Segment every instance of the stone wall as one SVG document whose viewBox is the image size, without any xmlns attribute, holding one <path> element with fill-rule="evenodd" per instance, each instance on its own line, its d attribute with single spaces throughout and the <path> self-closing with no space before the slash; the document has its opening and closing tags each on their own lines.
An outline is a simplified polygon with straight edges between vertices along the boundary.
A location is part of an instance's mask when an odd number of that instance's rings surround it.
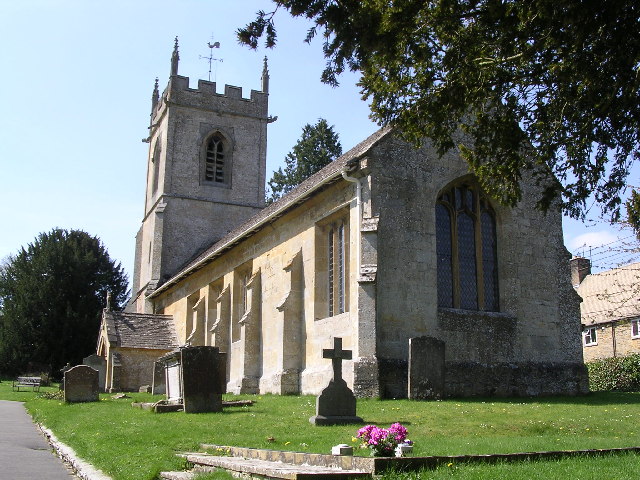
<svg viewBox="0 0 640 480">
<path fill-rule="evenodd" d="M 197 88 L 189 88 L 189 77 L 172 76 L 152 115 L 144 218 L 137 242 L 134 276 L 134 295 L 147 288 L 147 295 L 173 275 L 194 256 L 260 211 L 264 206 L 267 125 L 268 121 L 268 94 L 251 90 L 250 98 L 242 98 L 242 88 L 225 85 L 223 93 L 217 93 L 215 82 L 199 81 Z M 225 182 L 207 182 L 204 176 L 207 140 L 215 133 L 219 133 L 224 139 Z M 150 313 L 151 306 L 144 303 L 142 294 L 137 302 L 136 311 Z"/>
<path fill-rule="evenodd" d="M 299 393 L 317 394 L 326 386 L 332 375 L 331 362 L 322 358 L 322 349 L 331 347 L 333 336 L 342 336 L 344 348 L 354 350 L 354 359 L 358 358 L 357 321 L 358 289 L 348 288 L 345 313 L 327 316 L 327 309 L 322 307 L 326 301 L 326 268 L 318 264 L 324 236 L 319 234 L 327 223 L 343 217 L 349 225 L 354 218 L 356 228 L 347 228 L 346 244 L 354 244 L 357 223 L 353 184 L 340 181 L 272 223 L 155 299 L 155 310 L 173 315 L 180 343 L 184 343 L 193 331 L 197 335 L 190 340 L 191 344 L 219 346 L 221 351 L 229 353 L 227 387 L 230 392 Z M 348 285 L 356 285 L 356 249 L 347 249 Z M 351 387 L 354 381 L 354 361 L 345 361 L 344 378 Z M 250 281 L 246 306 L 242 300 L 243 277 Z M 204 305 L 201 315 L 194 311 L 195 304 Z"/>
<path fill-rule="evenodd" d="M 395 139 L 376 145 L 368 157 L 374 191 L 372 202 L 372 214 L 378 217 L 376 303 L 377 355 L 380 366 L 380 380 L 383 396 L 394 397 L 406 396 L 407 380 L 408 340 L 412 337 L 427 336 L 443 340 L 446 346 L 446 390 L 448 395 L 507 394 L 512 391 L 522 394 L 550 392 L 572 394 L 586 391 L 580 344 L 578 299 L 570 284 L 569 256 L 563 244 L 561 218 L 558 210 L 544 214 L 534 209 L 538 191 L 523 180 L 523 199 L 515 208 L 506 208 L 490 200 L 496 215 L 500 311 L 496 313 L 438 308 L 436 274 L 435 205 L 439 195 L 447 186 L 468 176 L 467 166 L 451 151 L 440 160 L 428 141 L 419 151 L 412 149 L 399 140 Z M 507 375 L 502 383 L 498 381 L 501 375 Z"/>
<path fill-rule="evenodd" d="M 597 330 L 597 345 L 583 345 L 584 362 L 605 358 L 628 355 L 634 353 L 640 353 L 640 338 L 632 338 L 631 333 L 631 320 L 611 322 L 599 325 L 593 325 Z"/>
<path fill-rule="evenodd" d="M 159 357 L 169 352 L 166 350 L 133 349 L 123 348 L 114 348 L 113 351 L 119 354 L 120 365 L 117 377 L 117 385 L 113 385 L 117 391 L 138 391 L 141 385 L 152 385 L 155 362 Z"/>
<path fill-rule="evenodd" d="M 353 361 L 344 362 L 344 378 L 359 396 L 406 397 L 409 338 L 427 336 L 445 343 L 445 395 L 522 395 L 550 393 L 577 393 L 586 391 L 579 332 L 578 298 L 571 286 L 567 252 L 562 243 L 561 215 L 556 211 L 543 214 L 535 210 L 536 190 L 525 186 L 521 203 L 512 209 L 491 203 L 496 214 L 500 312 L 481 312 L 438 308 L 436 276 L 435 204 L 441 190 L 467 174 L 466 165 L 452 152 L 440 159 L 428 144 L 417 150 L 391 135 L 382 135 L 359 160 L 359 170 L 354 173 L 361 185 L 361 202 L 358 206 L 353 179 L 337 180 L 232 247 L 153 299 L 156 312 L 174 315 L 180 343 L 217 346 L 230 354 L 227 370 L 227 387 L 230 392 L 319 393 L 331 377 L 331 363 L 322 358 L 322 349 L 330 347 L 334 336 L 343 337 L 343 348 L 353 350 Z M 346 312 L 328 317 L 326 235 L 331 225 L 343 221 L 348 239 Z"/>
</svg>

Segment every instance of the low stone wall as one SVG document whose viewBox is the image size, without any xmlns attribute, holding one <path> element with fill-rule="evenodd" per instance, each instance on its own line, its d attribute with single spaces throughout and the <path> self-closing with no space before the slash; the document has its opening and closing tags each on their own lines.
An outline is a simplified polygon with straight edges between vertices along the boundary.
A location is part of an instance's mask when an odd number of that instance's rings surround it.
<svg viewBox="0 0 640 480">
<path fill-rule="evenodd" d="M 585 365 L 581 363 L 568 364 L 564 363 L 521 362 L 517 363 L 499 363 L 490 365 L 473 362 L 445 362 L 444 387 L 444 397 L 468 397 L 479 396 L 518 397 L 556 395 L 579 395 L 588 393 L 588 377 Z M 381 394 L 383 398 L 406 398 L 408 389 L 408 361 L 395 359 L 379 359 L 379 366 L 382 389 Z"/>
<path fill-rule="evenodd" d="M 453 397 L 485 396 L 514 397 L 556 395 L 578 395 L 588 393 L 588 378 L 585 364 L 536 363 L 532 362 L 520 363 L 503 363 L 492 365 L 486 365 L 469 362 L 447 362 L 445 375 L 446 389 L 446 396 Z"/>
</svg>

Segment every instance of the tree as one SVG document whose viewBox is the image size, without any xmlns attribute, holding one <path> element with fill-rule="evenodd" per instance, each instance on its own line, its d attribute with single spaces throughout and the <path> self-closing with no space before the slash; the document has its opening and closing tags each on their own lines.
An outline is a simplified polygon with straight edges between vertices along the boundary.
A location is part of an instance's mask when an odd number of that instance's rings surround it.
<svg viewBox="0 0 640 480">
<path fill-rule="evenodd" d="M 315 125 L 307 124 L 303 128 L 301 137 L 285 159 L 286 166 L 284 170 L 280 167 L 268 182 L 267 203 L 271 203 L 290 191 L 307 178 L 341 155 L 342 149 L 339 139 L 338 134 L 333 131 L 333 126 L 329 126 L 325 119 L 319 119 Z"/>
<path fill-rule="evenodd" d="M 256 20 L 237 31 L 239 41 L 254 48 L 264 34 L 268 48 L 276 45 L 275 13 L 280 7 L 294 16 L 305 16 L 314 23 L 306 38 L 309 43 L 319 31 L 327 64 L 321 80 L 336 86 L 338 75 L 347 69 L 360 72 L 363 98 L 371 101 L 372 118 L 382 124 L 396 125 L 408 140 L 418 143 L 427 136 L 433 140 L 440 154 L 456 146 L 486 190 L 505 205 L 514 205 L 521 197 L 520 182 L 525 171 L 532 172 L 543 189 L 537 205 L 544 210 L 556 201 L 573 218 L 584 218 L 592 198 L 612 221 L 620 220 L 621 195 L 631 166 L 639 157 L 640 94 L 640 36 L 628 34 L 640 28 L 640 7 L 635 0 L 574 1 L 570 0 L 445 0 L 430 2 L 420 0 L 273 0 L 277 7 L 271 13 L 259 12 Z M 468 145 L 461 144 L 455 135 L 460 128 L 471 139 Z"/>
<path fill-rule="evenodd" d="M 110 291 L 113 305 L 116 309 L 124 304 L 128 293 L 128 280 L 121 265 L 110 258 L 100 240 L 82 231 L 54 229 L 50 232 L 39 234 L 36 239 L 16 255 L 8 257 L 0 270 L 0 368 L 6 373 L 24 372 L 30 364 L 54 373 L 68 362 L 76 365 L 95 348 L 102 309 L 106 306 L 106 294 Z"/>
<path fill-rule="evenodd" d="M 626 224 L 631 227 L 638 240 L 640 241 L 640 194 L 637 190 L 633 189 L 626 203 L 627 215 Z"/>
</svg>

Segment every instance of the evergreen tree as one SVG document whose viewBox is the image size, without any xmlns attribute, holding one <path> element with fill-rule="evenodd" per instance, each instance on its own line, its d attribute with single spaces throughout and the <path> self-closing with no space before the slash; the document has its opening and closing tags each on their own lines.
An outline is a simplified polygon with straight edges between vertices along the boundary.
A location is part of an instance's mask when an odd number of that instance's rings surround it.
<svg viewBox="0 0 640 480">
<path fill-rule="evenodd" d="M 106 293 L 110 292 L 114 309 L 124 305 L 128 292 L 128 280 L 121 265 L 110 258 L 100 240 L 82 231 L 55 229 L 48 233 L 41 233 L 26 249 L 22 248 L 17 255 L 8 257 L 0 269 L 0 369 L 5 373 L 24 373 L 32 364 L 49 373 L 55 373 L 68 362 L 78 364 L 86 356 L 95 350 L 102 309 L 106 307 Z"/>
<path fill-rule="evenodd" d="M 601 1 L 549 0 L 450 0 L 446 1 L 402 0 L 393 1 L 273 0 L 276 8 L 271 12 L 259 11 L 256 20 L 237 31 L 239 41 L 254 48 L 264 33 L 268 48 L 276 44 L 274 13 L 279 9 L 311 20 L 314 24 L 307 34 L 307 42 L 320 34 L 327 65 L 321 80 L 334 86 L 340 73 L 348 69 L 359 72 L 363 98 L 371 100 L 372 118 L 382 124 L 396 125 L 409 140 L 419 143 L 424 137 L 432 138 L 440 153 L 457 147 L 486 190 L 504 204 L 514 205 L 521 197 L 520 181 L 525 171 L 532 171 L 544 187 L 538 206 L 544 209 L 559 201 L 566 214 L 582 219 L 593 199 L 611 220 L 618 221 L 629 167 L 640 158 L 640 35 L 634 35 L 640 24 L 640 9 L 637 0 Z M 459 143 L 458 128 L 466 132 L 471 142 L 464 145 Z"/>
<path fill-rule="evenodd" d="M 280 168 L 274 172 L 272 177 L 269 181 L 266 201 L 269 204 L 289 192 L 307 178 L 321 169 L 326 165 L 337 158 L 342 154 L 342 148 L 337 134 L 333 130 L 333 126 L 329 126 L 325 119 L 319 119 L 315 125 L 306 124 L 303 128 L 302 135 L 292 150 L 285 158 L 285 169 Z"/>
</svg>

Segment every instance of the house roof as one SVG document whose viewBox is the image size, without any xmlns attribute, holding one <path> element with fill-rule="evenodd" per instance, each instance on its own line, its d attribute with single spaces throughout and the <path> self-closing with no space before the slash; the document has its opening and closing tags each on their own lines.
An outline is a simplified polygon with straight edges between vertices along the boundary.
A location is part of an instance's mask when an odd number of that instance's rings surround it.
<svg viewBox="0 0 640 480">
<path fill-rule="evenodd" d="M 105 328 L 108 341 L 112 346 L 128 348 L 157 349 L 167 350 L 176 348 L 178 344 L 177 337 L 171 315 L 164 315 L 116 312 L 104 310 L 103 315 L 103 328 Z"/>
<path fill-rule="evenodd" d="M 218 256 L 238 243 L 258 231 L 266 224 L 275 220 L 296 206 L 302 203 L 323 187 L 340 179 L 343 171 L 349 172 L 358 167 L 354 163 L 362 157 L 374 146 L 394 130 L 390 127 L 384 127 L 379 130 L 313 175 L 308 178 L 290 192 L 268 206 L 252 217 L 246 222 L 230 232 L 224 237 L 199 254 L 170 279 L 158 287 L 151 295 L 152 298 L 177 283 L 191 273 L 203 267 Z"/>
<path fill-rule="evenodd" d="M 582 323 L 587 325 L 604 323 L 622 319 L 640 317 L 640 263 L 633 263 L 616 269 L 588 275 L 578 287 L 577 292 L 582 297 L 581 310 Z"/>
</svg>

